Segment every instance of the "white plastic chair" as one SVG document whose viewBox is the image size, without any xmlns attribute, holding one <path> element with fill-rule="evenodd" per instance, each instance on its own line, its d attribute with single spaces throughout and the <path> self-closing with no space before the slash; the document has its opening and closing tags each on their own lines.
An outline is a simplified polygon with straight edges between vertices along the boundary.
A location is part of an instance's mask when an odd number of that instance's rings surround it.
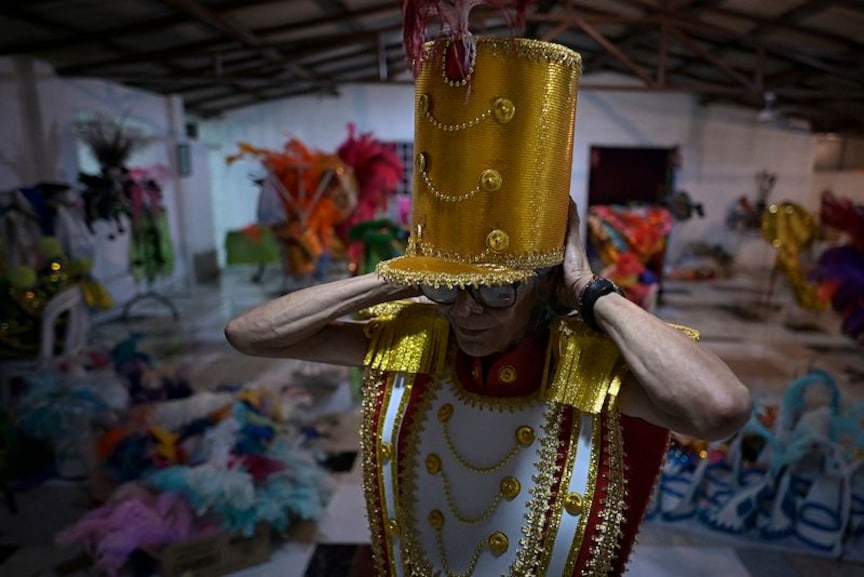
<svg viewBox="0 0 864 577">
<path fill-rule="evenodd" d="M 0 362 L 0 399 L 3 407 L 8 407 L 11 400 L 10 385 L 14 377 L 25 377 L 38 371 L 59 359 L 72 358 L 85 350 L 89 325 L 89 316 L 83 294 L 77 285 L 62 290 L 47 302 L 42 313 L 39 355 L 34 359 L 14 359 Z M 56 325 L 63 313 L 68 313 L 62 350 L 55 355 Z"/>
</svg>

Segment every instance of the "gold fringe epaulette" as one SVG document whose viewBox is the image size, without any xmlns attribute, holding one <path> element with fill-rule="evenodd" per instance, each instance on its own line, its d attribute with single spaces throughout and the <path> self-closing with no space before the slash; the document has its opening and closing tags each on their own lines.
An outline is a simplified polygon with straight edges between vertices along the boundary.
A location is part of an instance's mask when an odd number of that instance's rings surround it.
<svg viewBox="0 0 864 577">
<path fill-rule="evenodd" d="M 449 330 L 449 324 L 446 318 L 440 314 L 435 305 L 416 303 L 406 301 L 376 306 L 364 312 L 363 317 L 372 318 L 367 329 L 367 334 L 370 338 L 370 345 L 363 363 L 369 368 L 391 372 L 420 373 L 435 373 L 443 369 L 446 360 Z"/>
<path fill-rule="evenodd" d="M 586 413 L 599 414 L 608 398 L 617 396 L 623 379 L 628 370 L 620 351 L 613 341 L 606 336 L 593 330 L 578 319 L 562 318 L 557 320 L 550 341 L 550 355 L 554 361 L 554 372 L 547 385 L 546 396 L 549 401 L 566 404 Z M 695 342 L 700 338 L 699 332 L 686 326 L 670 324 L 670 326 L 684 333 Z"/>
<path fill-rule="evenodd" d="M 606 336 L 593 330 L 578 319 L 562 319 L 558 320 L 550 339 L 551 355 L 554 360 L 554 372 L 547 385 L 546 394 L 548 400 L 569 405 L 582 412 L 593 414 L 600 413 L 608 396 L 617 396 L 623 376 L 627 370 L 618 347 Z"/>
</svg>

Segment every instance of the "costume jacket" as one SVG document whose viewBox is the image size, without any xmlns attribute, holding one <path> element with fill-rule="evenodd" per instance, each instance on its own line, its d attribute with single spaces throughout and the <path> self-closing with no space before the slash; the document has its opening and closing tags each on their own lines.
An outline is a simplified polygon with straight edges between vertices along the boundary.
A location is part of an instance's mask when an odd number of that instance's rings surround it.
<svg viewBox="0 0 864 577">
<path fill-rule="evenodd" d="M 450 337 L 448 321 L 430 304 L 391 304 L 376 308 L 367 332 L 371 339 L 364 390 L 362 439 L 364 485 L 376 573 L 380 576 L 448 577 L 622 575 L 666 451 L 669 431 L 617 412 L 615 398 L 626 368 L 615 344 L 573 319 L 556 319 L 548 332 L 529 334 L 511 351 L 493 359 L 472 358 L 461 352 Z"/>
</svg>

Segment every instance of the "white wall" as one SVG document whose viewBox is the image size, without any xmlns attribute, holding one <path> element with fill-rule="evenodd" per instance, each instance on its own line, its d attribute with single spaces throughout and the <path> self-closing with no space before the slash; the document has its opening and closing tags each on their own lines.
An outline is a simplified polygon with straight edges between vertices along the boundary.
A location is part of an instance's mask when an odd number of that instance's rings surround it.
<svg viewBox="0 0 864 577">
<path fill-rule="evenodd" d="M 571 192 L 583 213 L 586 205 L 590 149 L 591 145 L 659 147 L 680 146 L 684 163 L 677 177 L 677 189 L 688 191 L 694 201 L 702 203 L 707 217 L 676 225 L 670 244 L 669 263 L 693 240 L 719 244 L 736 253 L 743 268 L 770 266 L 774 259 L 770 248 L 762 239 L 755 236 L 744 238 L 726 229 L 726 213 L 735 199 L 742 195 L 756 198 L 755 174 L 763 169 L 779 174 L 770 200 L 809 203 L 814 159 L 814 136 L 807 132 L 757 124 L 756 111 L 717 106 L 702 107 L 694 97 L 684 94 L 581 90 L 578 103 Z M 309 146 L 332 151 L 346 137 L 346 124 L 354 121 L 360 130 L 372 131 L 380 139 L 413 140 L 413 86 L 346 86 L 338 98 L 305 97 L 246 108 L 202 125 L 202 135 L 210 147 L 217 241 L 221 245 L 225 232 L 254 223 L 257 192 L 247 175 L 258 170 L 257 162 L 239 163 L 227 169 L 224 160 L 240 140 L 266 148 L 279 148 L 291 135 L 299 138 Z M 603 74 L 583 77 L 583 84 L 627 83 L 618 76 Z"/>
</svg>

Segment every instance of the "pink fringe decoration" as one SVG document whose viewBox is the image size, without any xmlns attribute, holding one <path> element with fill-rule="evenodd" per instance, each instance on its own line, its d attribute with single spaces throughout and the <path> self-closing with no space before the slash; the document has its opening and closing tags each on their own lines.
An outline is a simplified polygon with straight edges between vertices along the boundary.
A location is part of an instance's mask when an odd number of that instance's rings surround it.
<svg viewBox="0 0 864 577">
<path fill-rule="evenodd" d="M 473 62 L 474 45 L 470 30 L 470 11 L 477 6 L 485 5 L 504 13 L 511 25 L 520 28 L 524 26 L 526 12 L 532 0 L 430 0 L 402 0 L 403 18 L 403 41 L 408 64 L 416 77 L 419 72 L 423 45 L 429 38 L 426 30 L 434 16 L 440 21 L 439 37 L 451 39 L 456 47 L 459 43 L 463 46 L 454 49 L 455 62 L 448 62 L 448 71 L 452 70 L 460 78 L 464 77 L 470 69 Z"/>
</svg>

